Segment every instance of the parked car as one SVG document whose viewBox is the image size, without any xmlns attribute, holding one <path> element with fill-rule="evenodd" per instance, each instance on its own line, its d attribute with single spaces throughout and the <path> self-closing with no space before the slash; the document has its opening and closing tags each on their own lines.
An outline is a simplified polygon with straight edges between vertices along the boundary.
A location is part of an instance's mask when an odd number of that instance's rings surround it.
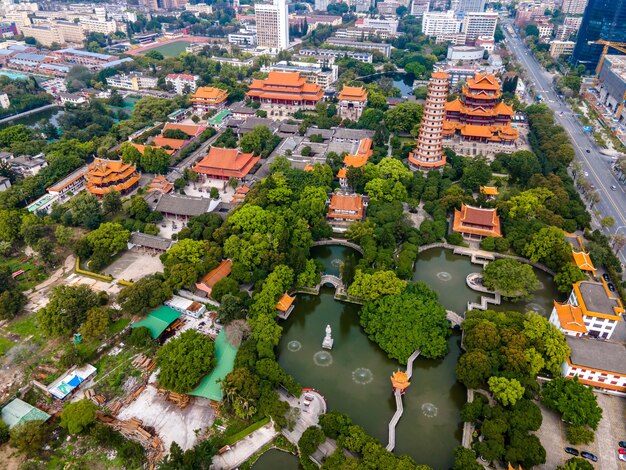
<svg viewBox="0 0 626 470">
<path fill-rule="evenodd" d="M 616 288 L 615 288 L 614 284 L 609 282 L 608 284 L 607 282 L 607 286 L 608 288 L 611 292 L 615 292 Z"/>
<path fill-rule="evenodd" d="M 610 187 L 612 191 L 616 191 L 617 189 L 617 187 L 613 185 L 610 186 Z"/>
<path fill-rule="evenodd" d="M 598 461 L 598 457 L 591 453 L 586 451 L 582 451 L 584 452 L 581 452 L 581 456 L 586 459 L 596 462 Z"/>
<path fill-rule="evenodd" d="M 590 149 L 586 149 L 586 153 L 590 153 Z"/>
<path fill-rule="evenodd" d="M 566 453 L 576 456 L 580 455 L 579 454 L 579 451 L 575 448 L 569 447 L 567 447 L 564 449 Z"/>
<path fill-rule="evenodd" d="M 626 448 L 626 441 L 621 441 L 618 443 L 619 447 L 621 447 Z"/>
<path fill-rule="evenodd" d="M 621 447 L 618 450 L 619 454 L 624 455 L 626 455 L 626 449 Z"/>
<path fill-rule="evenodd" d="M 618 454 L 618 459 L 622 461 L 625 461 L 626 463 L 626 455 L 620 454 Z"/>
<path fill-rule="evenodd" d="M 607 282 L 610 282 L 610 278 L 608 274 L 607 273 L 603 273 L 605 274 L 602 274 L 602 278 Z"/>
</svg>

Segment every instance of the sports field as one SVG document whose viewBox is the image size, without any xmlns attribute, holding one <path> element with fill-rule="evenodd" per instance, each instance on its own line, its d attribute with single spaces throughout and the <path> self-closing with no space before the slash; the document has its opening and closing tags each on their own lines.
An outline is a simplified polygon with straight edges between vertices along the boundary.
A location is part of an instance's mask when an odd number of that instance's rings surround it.
<svg viewBox="0 0 626 470">
<path fill-rule="evenodd" d="M 162 45 L 148 49 L 151 51 L 157 51 L 161 53 L 165 57 L 173 57 L 178 56 L 181 52 L 185 52 L 186 47 L 192 43 L 189 41 L 181 40 Z M 140 53 L 145 54 L 149 50 L 145 50 Z"/>
</svg>

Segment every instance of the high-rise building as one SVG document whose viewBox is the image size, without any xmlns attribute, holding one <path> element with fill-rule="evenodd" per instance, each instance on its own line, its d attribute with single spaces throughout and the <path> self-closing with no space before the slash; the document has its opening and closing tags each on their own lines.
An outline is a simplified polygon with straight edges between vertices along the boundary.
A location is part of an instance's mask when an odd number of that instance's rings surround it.
<svg viewBox="0 0 626 470">
<path fill-rule="evenodd" d="M 261 3 L 255 4 L 255 14 L 257 33 L 257 43 L 259 47 L 281 50 L 287 49 L 289 45 L 289 33 L 288 14 L 286 0 L 274 0 L 272 4 L 263 4 Z"/>
<path fill-rule="evenodd" d="M 485 0 L 459 0 L 458 5 L 456 8 L 456 12 L 462 14 L 470 12 L 483 12 L 485 8 Z"/>
<path fill-rule="evenodd" d="M 595 68 L 600 58 L 604 46 L 590 43 L 599 39 L 616 42 L 626 42 L 626 0 L 589 0 L 578 35 L 577 40 L 572 59 L 577 64 L 582 64 L 589 70 Z"/>
<path fill-rule="evenodd" d="M 583 14 L 587 5 L 588 0 L 563 0 L 562 8 L 561 9 L 564 14 Z"/>
<path fill-rule="evenodd" d="M 422 31 L 425 36 L 433 36 L 438 39 L 447 39 L 447 36 L 458 34 L 460 32 L 461 22 L 455 18 L 455 13 L 451 10 L 444 12 L 428 12 L 423 14 L 422 23 Z"/>
<path fill-rule="evenodd" d="M 465 14 L 463 21 L 462 30 L 466 37 L 466 44 L 474 44 L 477 39 L 482 36 L 494 37 L 498 18 L 498 13 L 490 11 L 491 12 L 469 12 Z"/>
<path fill-rule="evenodd" d="M 409 165 L 412 170 L 423 170 L 427 171 L 439 169 L 443 169 L 446 163 L 446 159 L 443 149 L 443 129 L 445 114 L 445 105 L 447 100 L 449 83 L 449 75 L 444 72 L 434 72 L 431 76 L 429 83 L 428 92 L 423 112 L 423 120 L 420 129 L 415 150 L 409 154 Z"/>
</svg>

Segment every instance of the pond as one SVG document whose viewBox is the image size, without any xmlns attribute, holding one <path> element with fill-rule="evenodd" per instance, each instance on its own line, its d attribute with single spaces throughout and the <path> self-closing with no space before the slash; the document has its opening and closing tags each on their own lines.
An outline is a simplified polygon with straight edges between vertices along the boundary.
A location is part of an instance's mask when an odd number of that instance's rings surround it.
<svg viewBox="0 0 626 470">
<path fill-rule="evenodd" d="M 323 265 L 323 272 L 340 277 L 341 273 L 340 271 L 344 260 L 351 254 L 355 256 L 357 260 L 360 259 L 361 255 L 353 249 L 349 247 L 338 245 L 326 245 L 324 246 L 316 246 L 310 249 L 310 257 L 320 261 Z"/>
<path fill-rule="evenodd" d="M 413 280 L 425 282 L 438 293 L 441 301 L 445 307 L 462 315 L 466 310 L 468 301 L 479 302 L 481 293 L 471 290 L 466 283 L 466 278 L 468 274 L 482 271 L 481 266 L 472 264 L 469 257 L 455 254 L 450 250 L 439 248 L 434 248 L 424 252 L 419 255 Z M 520 311 L 533 310 L 547 318 L 552 310 L 553 300 L 564 300 L 565 296 L 556 289 L 551 277 L 546 272 L 533 268 L 539 282 L 539 288 L 535 293 L 531 301 L 505 302 L 498 306 L 490 305 L 490 309 L 501 311 L 509 310 Z"/>
<path fill-rule="evenodd" d="M 251 468 L 254 470 L 296 470 L 299 466 L 299 459 L 295 455 L 276 449 L 270 449 L 261 455 Z"/>
<path fill-rule="evenodd" d="M 56 108 L 50 108 L 40 112 L 31 114 L 5 123 L 0 127 L 5 127 L 20 124 L 22 124 L 28 127 L 33 127 L 42 121 L 45 123 L 49 122 L 58 128 L 58 119 L 66 112 L 62 109 Z"/>
<path fill-rule="evenodd" d="M 413 94 L 413 89 L 414 77 L 411 75 L 403 73 L 380 73 L 361 79 L 365 83 L 373 83 L 378 82 L 381 78 L 388 77 L 393 78 L 393 85 L 399 89 L 400 89 L 402 96 L 409 96 Z"/>
</svg>

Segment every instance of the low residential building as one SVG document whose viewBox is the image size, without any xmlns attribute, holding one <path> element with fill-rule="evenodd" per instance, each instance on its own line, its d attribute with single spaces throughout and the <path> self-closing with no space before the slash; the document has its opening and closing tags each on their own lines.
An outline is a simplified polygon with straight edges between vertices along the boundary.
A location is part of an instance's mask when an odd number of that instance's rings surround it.
<svg viewBox="0 0 626 470">
<path fill-rule="evenodd" d="M 253 47 L 257 45 L 257 36 L 256 32 L 244 30 L 234 33 L 228 34 L 228 42 L 239 46 L 248 47 Z"/>
<path fill-rule="evenodd" d="M 550 51 L 549 49 L 550 56 L 556 59 L 563 55 L 570 55 L 573 53 L 575 42 L 571 41 L 561 41 L 555 40 L 550 42 Z"/>
<path fill-rule="evenodd" d="M 210 147 L 208 154 L 199 162 L 192 169 L 199 174 L 202 179 L 208 179 L 228 180 L 231 178 L 241 179 L 247 176 L 256 163 L 260 160 L 259 156 L 255 157 L 253 153 L 243 153 L 238 149 L 231 149 L 215 147 Z"/>
<path fill-rule="evenodd" d="M 12 158 L 7 161 L 15 172 L 24 177 L 37 175 L 40 170 L 48 166 L 48 162 L 44 159 L 44 153 L 33 156 L 21 156 Z"/>
<path fill-rule="evenodd" d="M 344 119 L 348 119 L 352 121 L 358 121 L 367 104 L 368 92 L 362 87 L 354 87 L 344 86 L 338 96 L 339 104 L 339 116 Z"/>
<path fill-rule="evenodd" d="M 219 265 L 204 276 L 195 286 L 199 294 L 203 294 L 210 297 L 214 286 L 219 281 L 227 277 L 231 272 L 232 266 L 232 262 L 229 258 L 221 261 Z"/>
<path fill-rule="evenodd" d="M 293 310 L 294 306 L 295 297 L 290 296 L 286 291 L 278 301 L 276 305 L 277 314 L 278 318 L 283 319 L 283 320 L 287 319 Z"/>
<path fill-rule="evenodd" d="M 352 40 L 376 40 L 378 39 L 383 40 L 392 39 L 398 35 L 391 33 L 385 29 L 368 28 L 364 27 L 359 28 L 355 27 L 348 27 L 346 28 L 340 29 L 335 32 L 335 37 L 338 38 Z"/>
<path fill-rule="evenodd" d="M 228 95 L 228 91 L 217 88 L 208 86 L 206 87 L 199 87 L 191 98 L 191 100 L 194 114 L 202 115 L 212 110 L 220 110 L 224 108 Z"/>
<path fill-rule="evenodd" d="M 86 177 L 89 167 L 85 165 L 76 170 L 57 182 L 46 190 L 51 195 L 65 197 L 70 193 L 75 194 L 83 190 L 86 182 Z"/>
<path fill-rule="evenodd" d="M 165 302 L 165 306 L 166 305 L 173 309 L 190 316 L 194 318 L 200 318 L 205 311 L 206 313 L 206 307 L 204 304 L 175 295 L 171 299 Z"/>
<path fill-rule="evenodd" d="M 37 421 L 46 422 L 50 417 L 50 415 L 27 403 L 18 398 L 15 398 L 3 407 L 1 411 L 1 417 L 3 422 L 7 425 L 9 429 L 22 425 L 30 421 Z"/>
<path fill-rule="evenodd" d="M 501 237 L 502 235 L 500 224 L 500 220 L 496 209 L 491 209 L 474 207 L 462 204 L 461 209 L 455 209 L 452 231 L 459 233 L 465 238 L 472 240 L 481 240 L 486 237 Z"/>
<path fill-rule="evenodd" d="M 165 177 L 161 175 L 157 175 L 150 183 L 148 190 L 148 192 L 159 192 L 163 194 L 169 193 L 174 187 L 173 183 L 169 182 Z"/>
<path fill-rule="evenodd" d="M 326 57 L 338 59 L 346 57 L 365 63 L 373 63 L 373 54 L 368 52 L 364 52 L 348 50 L 325 49 L 321 48 L 319 49 L 302 49 L 298 51 L 298 55 L 306 57 Z"/>
<path fill-rule="evenodd" d="M 20 28 L 21 33 L 26 37 L 33 37 L 42 45 L 49 48 L 53 43 L 60 44 L 65 44 L 66 42 L 64 36 L 58 28 L 50 26 L 38 25 L 33 25 L 31 26 L 24 26 Z"/>
<path fill-rule="evenodd" d="M 281 108 L 288 112 L 294 112 L 298 110 L 314 109 L 317 103 L 322 100 L 324 93 L 321 86 L 309 82 L 298 72 L 291 73 L 283 72 L 269 72 L 267 79 L 255 79 L 250 86 L 246 96 L 254 101 L 259 101 L 261 104 L 271 108 Z"/>
<path fill-rule="evenodd" d="M 238 103 L 229 107 L 232 114 L 232 118 L 237 119 L 245 119 L 256 116 L 256 109 L 249 107 L 239 103 Z"/>
<path fill-rule="evenodd" d="M 333 193 L 328 203 L 328 208 L 327 217 L 328 223 L 332 226 L 334 231 L 338 232 L 342 232 L 346 230 L 355 222 L 364 220 L 368 201 L 366 197 L 358 194 L 353 194 Z"/>
<path fill-rule="evenodd" d="M 192 217 L 198 216 L 211 211 L 220 203 L 209 198 L 177 195 L 172 193 L 162 194 L 158 192 L 152 192 L 144 197 L 152 210 L 160 212 L 166 217 L 172 218 L 183 222 Z"/>
<path fill-rule="evenodd" d="M 539 38 L 541 39 L 548 38 L 552 37 L 554 30 L 554 25 L 548 21 L 550 20 L 546 18 L 537 18 L 535 21 L 537 27 L 539 31 Z"/>
<path fill-rule="evenodd" d="M 298 73 L 309 82 L 321 86 L 324 90 L 328 90 L 328 88 L 338 80 L 338 65 L 332 65 L 326 68 L 321 65 L 309 62 L 281 61 L 266 67 L 262 67 L 261 71 L 266 72 L 275 71 L 289 73 Z"/>
<path fill-rule="evenodd" d="M 48 393 L 57 399 L 62 400 L 69 396 L 79 388 L 81 384 L 88 380 L 96 375 L 97 369 L 90 364 L 87 364 L 78 368 L 75 366 L 71 368 L 48 386 Z"/>
<path fill-rule="evenodd" d="M 389 58 L 391 51 L 391 45 L 384 43 L 379 43 L 364 41 L 360 41 L 348 39 L 344 39 L 336 37 L 330 37 L 325 41 L 329 44 L 334 46 L 351 48 L 369 51 L 370 50 L 375 50 L 381 52 L 385 58 Z"/>
<path fill-rule="evenodd" d="M 491 52 L 495 50 L 495 40 L 494 36 L 480 36 L 474 41 L 474 45 L 488 52 Z"/>
<path fill-rule="evenodd" d="M 118 60 L 118 57 L 112 55 L 99 53 L 90 52 L 85 50 L 72 48 L 67 48 L 51 52 L 49 56 L 58 57 L 63 62 L 71 64 L 83 65 L 89 68 L 101 68 L 102 66 L 114 61 Z"/>
<path fill-rule="evenodd" d="M 156 88 L 158 80 L 156 77 L 150 77 L 140 72 L 131 72 L 127 74 L 124 73 L 105 78 L 109 86 L 122 89 L 137 91 L 144 89 L 149 89 Z"/>
<path fill-rule="evenodd" d="M 139 232 L 133 232 L 128 242 L 128 248 L 150 253 L 153 254 L 161 254 L 167 251 L 175 243 L 170 239 L 154 235 L 151 235 Z"/>
<path fill-rule="evenodd" d="M 89 100 L 83 95 L 78 93 L 72 93 L 62 92 L 58 94 L 58 98 L 63 105 L 67 104 L 78 105 L 88 103 Z"/>
<path fill-rule="evenodd" d="M 109 192 L 115 190 L 122 194 L 126 194 L 137 187 L 140 179 L 140 175 L 135 166 L 124 163 L 120 160 L 108 160 L 96 158 L 89 167 L 86 175 L 88 192 L 100 197 Z"/>
<path fill-rule="evenodd" d="M 496 198 L 499 194 L 498 188 L 494 186 L 480 186 L 480 193 L 485 195 L 487 198 L 487 200 L 495 200 Z"/>
<path fill-rule="evenodd" d="M 622 303 L 618 296 L 609 290 L 606 282 L 580 281 L 573 285 L 573 289 L 566 303 L 562 304 L 556 303 L 549 320 L 566 335 L 579 336 L 590 336 L 609 340 L 618 322 L 622 321 L 621 314 L 625 312 Z"/>
<path fill-rule="evenodd" d="M 201 77 L 187 74 L 168 74 L 165 79 L 166 84 L 171 85 L 176 93 L 180 95 L 196 92 L 197 87 L 196 81 Z"/>
<path fill-rule="evenodd" d="M 561 372 L 564 377 L 571 378 L 576 377 L 583 384 L 614 392 L 626 392 L 626 363 L 624 359 L 626 352 L 624 344 L 620 342 L 600 341 L 589 338 L 579 338 L 571 336 L 566 336 L 566 340 L 570 350 L 570 356 L 562 366 Z"/>
<path fill-rule="evenodd" d="M 10 188 L 11 187 L 11 183 L 9 179 L 10 178 L 5 177 L 1 176 L 3 177 L 0 177 L 0 192 L 4 191 Z"/>
<path fill-rule="evenodd" d="M 374 30 L 384 32 L 391 36 L 397 35 L 398 28 L 399 22 L 395 17 L 395 12 L 393 18 L 380 18 L 362 17 L 357 19 L 354 26 L 358 29 L 369 30 Z"/>
<path fill-rule="evenodd" d="M 405 6 L 404 2 L 386 0 L 377 3 L 377 9 L 379 14 L 387 16 L 395 16 L 398 8 Z"/>
</svg>

